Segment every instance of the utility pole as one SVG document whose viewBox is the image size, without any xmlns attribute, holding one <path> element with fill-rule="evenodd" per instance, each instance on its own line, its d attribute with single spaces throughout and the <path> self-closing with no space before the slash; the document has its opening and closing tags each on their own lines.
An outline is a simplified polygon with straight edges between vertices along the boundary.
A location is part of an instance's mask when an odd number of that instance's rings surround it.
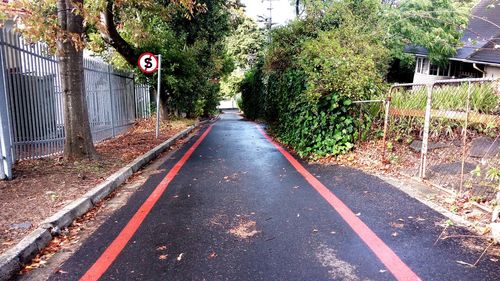
<svg viewBox="0 0 500 281">
<path fill-rule="evenodd" d="M 278 0 L 262 0 L 262 3 L 267 2 L 265 1 L 269 2 L 269 5 L 267 9 L 269 12 L 268 16 L 264 16 L 260 15 L 258 16 L 259 20 L 258 21 L 264 23 L 266 28 L 268 31 L 268 37 L 269 45 L 271 42 L 271 31 L 272 27 L 275 23 L 272 20 L 272 12 L 274 8 L 273 9 L 272 3 Z"/>
</svg>

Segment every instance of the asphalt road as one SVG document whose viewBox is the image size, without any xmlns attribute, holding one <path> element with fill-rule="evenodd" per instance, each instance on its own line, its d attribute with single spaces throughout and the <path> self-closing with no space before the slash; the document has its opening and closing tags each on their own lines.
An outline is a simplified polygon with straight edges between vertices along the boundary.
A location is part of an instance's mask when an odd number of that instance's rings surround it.
<svg viewBox="0 0 500 281">
<path fill-rule="evenodd" d="M 50 280 L 227 280 L 415 280 L 499 280 L 500 265 L 486 257 L 473 269 L 456 261 L 473 262 L 482 252 L 471 250 L 459 240 L 447 239 L 434 244 L 442 229 L 440 225 L 446 218 L 392 186 L 375 177 L 350 168 L 335 166 L 315 166 L 297 161 L 263 135 L 255 123 L 245 121 L 233 113 L 226 113 L 213 126 L 204 128 L 159 168 L 159 173 L 151 177 L 131 198 L 128 204 L 119 210 L 102 225 Z"/>
</svg>

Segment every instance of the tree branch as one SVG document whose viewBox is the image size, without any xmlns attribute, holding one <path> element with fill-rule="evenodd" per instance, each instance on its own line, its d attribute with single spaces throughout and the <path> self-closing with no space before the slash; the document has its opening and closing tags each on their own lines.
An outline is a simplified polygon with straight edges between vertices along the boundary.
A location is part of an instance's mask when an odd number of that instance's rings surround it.
<svg viewBox="0 0 500 281">
<path fill-rule="evenodd" d="M 105 11 L 101 12 L 101 28 L 99 28 L 100 34 L 104 41 L 115 49 L 119 54 L 123 56 L 130 65 L 135 66 L 140 55 L 137 49 L 130 44 L 121 36 L 117 30 L 115 25 L 113 12 L 114 8 L 114 0 L 107 0 L 106 9 Z"/>
</svg>

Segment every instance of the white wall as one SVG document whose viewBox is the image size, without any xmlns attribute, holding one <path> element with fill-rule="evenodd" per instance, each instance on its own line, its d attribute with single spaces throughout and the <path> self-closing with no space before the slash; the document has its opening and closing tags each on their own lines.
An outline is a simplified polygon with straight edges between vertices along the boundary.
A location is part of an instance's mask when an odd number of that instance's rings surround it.
<svg viewBox="0 0 500 281">
<path fill-rule="evenodd" d="M 492 66 L 485 66 L 485 69 L 484 69 L 486 73 L 484 76 L 484 78 L 500 78 L 500 67 Z"/>
<path fill-rule="evenodd" d="M 237 108 L 237 104 L 235 100 L 236 99 L 227 99 L 229 100 L 224 100 L 220 101 L 219 106 L 216 108 L 223 109 L 232 109 Z"/>
<path fill-rule="evenodd" d="M 431 66 L 430 60 L 428 58 L 421 56 L 417 56 L 416 60 L 416 64 L 414 74 L 413 83 L 417 83 L 422 84 L 429 83 L 438 80 L 450 79 L 452 77 L 446 76 L 430 75 L 429 73 Z M 419 72 L 419 63 L 420 61 L 420 66 L 421 70 Z"/>
<path fill-rule="evenodd" d="M 429 83 L 438 80 L 450 79 L 452 77 L 446 76 L 440 76 L 432 75 L 417 73 L 415 72 L 413 80 L 413 83 Z"/>
</svg>

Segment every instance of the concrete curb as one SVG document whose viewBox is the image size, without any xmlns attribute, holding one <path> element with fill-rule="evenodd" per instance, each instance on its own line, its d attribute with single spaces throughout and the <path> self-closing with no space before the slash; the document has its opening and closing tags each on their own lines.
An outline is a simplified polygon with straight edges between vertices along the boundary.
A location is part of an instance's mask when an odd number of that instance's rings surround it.
<svg viewBox="0 0 500 281">
<path fill-rule="evenodd" d="M 39 227 L 29 234 L 16 245 L 0 256 L 0 281 L 8 280 L 12 277 L 27 263 L 51 241 L 53 236 L 58 234 L 60 230 L 68 226 L 77 218 L 84 214 L 126 181 L 131 175 L 153 160 L 177 141 L 185 137 L 196 128 L 211 122 L 215 122 L 218 118 L 213 119 L 200 122 L 185 129 L 143 155 L 138 157 L 126 166 L 114 173 L 103 182 L 91 189 L 80 198 L 72 202 L 42 222 Z"/>
</svg>

